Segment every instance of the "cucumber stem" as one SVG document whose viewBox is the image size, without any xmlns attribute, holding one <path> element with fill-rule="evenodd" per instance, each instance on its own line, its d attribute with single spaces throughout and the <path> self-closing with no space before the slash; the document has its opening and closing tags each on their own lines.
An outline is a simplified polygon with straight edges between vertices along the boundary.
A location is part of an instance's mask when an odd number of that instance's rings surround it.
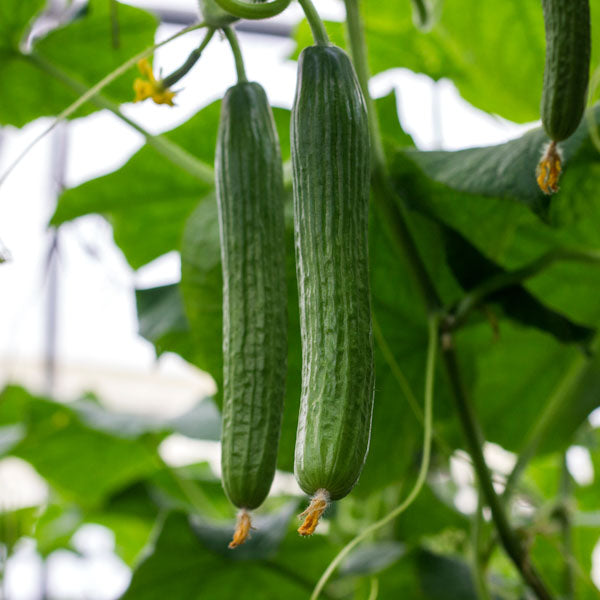
<svg viewBox="0 0 600 600">
<path fill-rule="evenodd" d="M 250 531 L 252 528 L 251 517 L 246 509 L 241 509 L 238 514 L 237 517 L 236 527 L 234 532 L 232 541 L 229 543 L 228 548 L 233 549 L 245 543 L 245 542 L 249 537 Z"/>
<path fill-rule="evenodd" d="M 199 59 L 202 53 L 212 38 L 215 32 L 215 28 L 209 28 L 207 31 L 205 36 L 199 46 L 192 51 L 184 63 L 179 68 L 169 75 L 161 80 L 162 85 L 166 88 L 170 87 L 186 75 Z"/>
<path fill-rule="evenodd" d="M 248 82 L 242 55 L 237 36 L 231 27 L 224 27 L 223 31 L 230 45 L 234 57 L 238 83 Z"/>
<path fill-rule="evenodd" d="M 320 17 L 311 0 L 298 0 L 304 12 L 312 33 L 314 39 L 317 45 L 324 46 L 331 45 L 323 22 Z"/>
</svg>

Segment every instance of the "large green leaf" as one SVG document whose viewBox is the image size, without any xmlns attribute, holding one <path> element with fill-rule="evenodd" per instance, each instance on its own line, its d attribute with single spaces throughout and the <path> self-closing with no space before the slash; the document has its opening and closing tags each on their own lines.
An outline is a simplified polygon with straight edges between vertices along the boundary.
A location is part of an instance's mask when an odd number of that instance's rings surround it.
<svg viewBox="0 0 600 600">
<path fill-rule="evenodd" d="M 521 285 L 514 284 L 489 295 L 485 302 L 498 304 L 507 316 L 527 326 L 534 327 L 551 334 L 562 342 L 571 342 L 585 345 L 589 343 L 596 330 L 575 323 L 559 313 L 548 308 Z M 506 271 L 484 256 L 458 232 L 445 227 L 444 232 L 448 263 L 456 277 L 466 291 L 470 291 L 490 278 L 505 275 Z"/>
<path fill-rule="evenodd" d="M 84 424 L 75 411 L 66 405 L 29 395 L 23 388 L 7 387 L 0 396 L 0 424 L 22 423 L 26 425 L 26 435 L 10 450 L 11 454 L 27 461 L 53 486 L 61 493 L 85 505 L 97 504 L 110 493 L 145 475 L 154 472 L 160 465 L 156 452 L 156 442 L 139 438 L 130 439 L 113 436 Z"/>
<path fill-rule="evenodd" d="M 85 10 L 71 21 L 35 41 L 32 52 L 43 59 L 38 61 L 25 54 L 20 53 L 14 43 L 8 48 L 0 48 L 0 83 L 3 91 L 0 101 L 0 123 L 14 125 L 19 127 L 36 118 L 59 113 L 79 96 L 70 87 L 58 79 L 52 71 L 54 66 L 80 84 L 90 87 L 134 55 L 153 44 L 157 20 L 148 12 L 117 2 L 119 25 L 118 47 L 113 46 L 110 3 L 102 0 L 91 0 Z M 9 39 L 20 36 L 22 28 L 41 3 L 28 0 L 21 3 L 18 10 L 12 5 L 7 12 L 15 21 L 7 20 L 11 30 Z M 111 99 L 121 102 L 133 100 L 133 83 L 135 72 L 133 67 L 105 89 Z M 97 109 L 89 104 L 77 112 L 77 117 Z M 0 27 L 5 24 L 0 14 Z M 52 65 L 49 69 L 45 67 L 46 62 Z"/>
<path fill-rule="evenodd" d="M 206 546 L 208 532 L 205 528 L 199 535 L 194 533 L 186 516 L 180 513 L 171 513 L 165 520 L 151 554 L 142 562 L 134 574 L 129 588 L 122 600 L 144 599 L 183 598 L 191 600 L 209 597 L 214 599 L 237 598 L 241 600 L 277 600 L 281 598 L 304 600 L 310 593 L 315 582 L 307 578 L 306 564 L 314 563 L 301 540 L 296 539 L 294 546 L 302 548 L 302 564 L 296 562 L 291 566 L 281 563 L 278 557 L 261 560 L 249 560 L 249 556 L 239 556 L 236 552 L 228 551 L 226 545 L 227 538 L 217 531 L 209 544 L 221 544 L 224 550 L 217 553 Z M 274 536 L 279 539 L 287 528 L 287 519 L 282 530 L 281 521 L 275 521 L 271 524 L 265 523 L 263 529 L 253 533 L 254 537 Z M 289 556 L 287 549 L 283 556 Z"/>
<path fill-rule="evenodd" d="M 522 202 L 541 215 L 547 215 L 550 199 L 542 193 L 537 184 L 535 174 L 542 150 L 549 141 L 547 136 L 542 128 L 536 128 L 517 139 L 498 145 L 451 152 L 441 151 L 407 151 L 407 155 L 415 161 L 429 177 L 456 190 L 481 195 L 512 199 Z M 582 144 L 589 138 L 589 123 L 585 118 L 575 133 L 559 145 L 563 155 L 565 169 L 568 174 L 571 168 L 571 162 L 581 149 Z M 596 108 L 593 113 L 597 121 L 600 116 L 600 108 Z M 568 181 L 569 177 L 563 177 L 563 182 Z M 559 197 L 570 194 L 561 193 Z"/>
<path fill-rule="evenodd" d="M 533 0 L 505 0 L 501 2 L 483 2 L 476 0 L 444 1 L 441 18 L 431 31 L 425 34 L 415 28 L 412 18 L 411 3 L 394 0 L 364 0 L 363 10 L 371 71 L 375 73 L 398 67 L 403 67 L 428 75 L 436 80 L 447 77 L 454 82 L 465 99 L 477 107 L 517 122 L 538 120 L 543 76 L 545 45 L 541 4 Z M 328 32 L 335 44 L 346 46 L 343 25 L 339 23 L 327 23 Z M 303 23 L 297 34 L 299 49 L 311 44 L 312 38 L 307 24 Z M 600 30 L 600 5 L 592 2 L 592 30 Z M 592 65 L 598 63 L 599 49 L 594 47 Z"/>
</svg>

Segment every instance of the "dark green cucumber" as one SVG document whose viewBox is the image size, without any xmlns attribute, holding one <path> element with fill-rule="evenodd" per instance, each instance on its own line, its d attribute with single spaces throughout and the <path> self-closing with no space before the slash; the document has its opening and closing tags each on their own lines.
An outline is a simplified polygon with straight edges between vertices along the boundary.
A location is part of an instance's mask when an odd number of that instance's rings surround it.
<svg viewBox="0 0 600 600">
<path fill-rule="evenodd" d="M 297 90 L 292 112 L 291 133 L 296 258 L 303 360 L 301 403 L 295 450 L 295 474 L 301 489 L 310 494 L 325 489 L 329 499 L 335 500 L 347 495 L 357 481 L 368 452 L 374 391 L 374 374 L 367 237 L 370 178 L 370 154 L 369 133 L 365 103 L 352 64 L 344 51 L 334 46 L 313 46 L 305 49 L 299 58 Z"/>
<path fill-rule="evenodd" d="M 565 139 L 574 133 L 582 118 L 585 106 L 589 76 L 591 46 L 590 35 L 590 17 L 589 0 L 542 0 L 546 35 L 546 58 L 541 109 L 542 123 L 549 137 L 557 142 Z"/>
<path fill-rule="evenodd" d="M 284 256 L 284 197 L 281 156 L 273 116 L 264 91 L 257 83 L 241 82 L 229 89 L 223 100 L 218 135 L 215 165 L 220 226 L 223 279 L 223 330 L 224 386 L 222 437 L 222 473 L 224 489 L 232 503 L 241 508 L 253 509 L 260 505 L 267 495 L 274 477 L 284 398 L 287 348 L 287 303 Z"/>
</svg>

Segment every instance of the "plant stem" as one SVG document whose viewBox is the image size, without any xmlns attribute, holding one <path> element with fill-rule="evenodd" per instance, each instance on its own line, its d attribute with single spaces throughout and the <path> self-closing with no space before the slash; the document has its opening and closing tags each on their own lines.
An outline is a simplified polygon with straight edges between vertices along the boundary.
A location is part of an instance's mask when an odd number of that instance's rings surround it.
<svg viewBox="0 0 600 600">
<path fill-rule="evenodd" d="M 491 596 L 488 588 L 482 549 L 483 535 L 483 507 L 481 489 L 478 492 L 478 503 L 476 512 L 473 517 L 472 528 L 472 540 L 473 566 L 475 585 L 479 600 L 491 600 Z"/>
<path fill-rule="evenodd" d="M 223 31 L 231 47 L 235 62 L 235 66 L 238 80 L 238 83 L 247 82 L 247 78 L 243 58 L 237 37 L 234 31 L 231 27 L 224 27 Z"/>
<path fill-rule="evenodd" d="M 346 545 L 333 559 L 319 580 L 309 600 L 316 600 L 334 571 L 344 559 L 356 546 L 373 533 L 393 520 L 408 508 L 417 497 L 425 482 L 429 467 L 431 446 L 431 439 L 433 415 L 433 405 L 436 353 L 438 344 L 437 340 L 438 330 L 438 317 L 434 315 L 429 318 L 428 327 L 428 347 L 425 380 L 424 405 L 425 418 L 423 440 L 423 452 L 419 472 L 414 486 L 409 494 L 401 504 L 384 517 L 366 528 Z"/>
<path fill-rule="evenodd" d="M 566 457 L 566 452 L 562 456 L 561 474 L 559 495 L 561 503 L 559 518 L 561 526 L 562 550 L 565 556 L 573 557 L 573 541 L 571 525 L 571 509 L 570 505 L 571 499 L 571 476 L 568 469 Z M 565 560 L 563 581 L 564 589 L 564 600 L 572 600 L 576 597 L 575 592 L 575 578 L 572 560 Z"/>
<path fill-rule="evenodd" d="M 300 4 L 308 21 L 314 39 L 317 45 L 324 46 L 330 45 L 330 43 L 327 32 L 323 23 L 311 0 L 299 0 L 299 4 Z"/>
<path fill-rule="evenodd" d="M 162 83 L 165 88 L 168 88 L 177 82 L 186 75 L 199 59 L 202 53 L 212 38 L 215 32 L 215 28 L 208 28 L 205 36 L 199 46 L 191 52 L 182 66 L 166 77 L 162 79 Z"/>
<path fill-rule="evenodd" d="M 375 577 L 371 577 L 370 582 L 370 588 L 368 600 L 376 600 L 378 596 L 379 590 L 379 580 Z"/>
<path fill-rule="evenodd" d="M 377 167 L 384 167 L 386 163 L 377 112 L 368 89 L 369 73 L 366 52 L 366 45 L 360 12 L 359 0 L 345 0 L 348 34 L 353 61 L 366 104 L 371 135 L 371 142 L 373 157 L 373 164 Z"/>
<path fill-rule="evenodd" d="M 521 574 L 524 580 L 531 588 L 540 600 L 549 600 L 553 598 L 533 566 L 530 562 L 526 553 L 511 528 L 503 505 L 495 491 L 483 453 L 484 438 L 472 404 L 463 386 L 455 352 L 451 339 L 447 339 L 443 349 L 444 361 L 457 412 L 459 417 L 483 494 L 491 510 L 495 525 L 501 542 L 507 554 Z"/>
<path fill-rule="evenodd" d="M 117 0 L 110 0 L 110 13 L 111 29 L 111 33 L 112 49 L 119 49 L 120 45 L 120 31 L 118 15 L 118 4 Z"/>
<path fill-rule="evenodd" d="M 96 93 L 89 100 L 100 108 L 107 109 L 145 137 L 147 143 L 163 156 L 201 181 L 212 185 L 214 181 L 214 172 L 210 166 L 196 158 L 181 147 L 162 136 L 153 135 L 121 112 L 119 106 Z M 36 54 L 27 56 L 31 62 L 44 71 L 57 79 L 77 93 L 82 93 L 87 87 L 69 76 L 57 67 Z M 25 153 L 32 146 L 26 148 Z M 3 178 L 9 173 L 7 171 Z M 41 135 L 46 135 L 46 131 Z M 40 138 L 36 138 L 34 143 Z"/>
</svg>

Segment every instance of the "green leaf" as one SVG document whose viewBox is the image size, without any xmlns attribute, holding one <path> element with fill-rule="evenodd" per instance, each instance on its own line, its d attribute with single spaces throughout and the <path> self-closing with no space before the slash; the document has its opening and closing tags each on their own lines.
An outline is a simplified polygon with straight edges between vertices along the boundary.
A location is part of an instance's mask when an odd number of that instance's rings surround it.
<svg viewBox="0 0 600 600">
<path fill-rule="evenodd" d="M 446 556 L 423 550 L 417 554 L 416 561 L 421 587 L 425 597 L 434 600 L 477 600 L 478 597 L 474 587 L 470 567 L 462 560 L 455 557 Z"/>
<path fill-rule="evenodd" d="M 0 511 L 0 539 L 1 543 L 6 549 L 7 556 L 11 554 L 14 547 L 22 537 L 32 535 L 35 525 L 37 513 L 39 509 L 36 505 L 35 507 L 30 507 L 20 508 L 16 510 L 4 510 Z"/>
<path fill-rule="evenodd" d="M 58 114 L 79 97 L 68 85 L 59 80 L 43 66 L 43 61 L 47 62 L 77 81 L 91 87 L 116 68 L 142 50 L 154 44 L 154 35 L 157 24 L 156 18 L 148 12 L 117 2 L 119 21 L 119 48 L 113 48 L 109 2 L 102 0 L 90 0 L 85 11 L 70 22 L 51 31 L 43 38 L 34 40 L 33 52 L 44 60 L 38 62 L 19 52 L 13 40 L 20 37 L 22 28 L 37 10 L 41 2 L 28 0 L 18 4 L 21 8 L 15 9 L 13 0 L 8 13 L 16 22 L 7 21 L 11 28 L 13 41 L 11 50 L 0 46 L 0 84 L 3 91 L 0 101 L 0 123 L 20 127 L 39 117 Z M 133 100 L 133 81 L 136 73 L 133 67 L 107 87 L 104 93 L 119 103 Z M 89 103 L 73 116 L 82 116 L 98 109 Z M 1 35 L 4 21 L 0 13 L 0 39 L 6 39 Z"/>
<path fill-rule="evenodd" d="M 35 52 L 90 87 L 139 52 L 154 44 L 154 35 L 158 23 L 156 17 L 149 12 L 117 2 L 116 7 L 119 25 L 119 36 L 117 48 L 113 43 L 110 3 L 103 0 L 90 0 L 84 16 L 54 30 L 34 44 Z M 140 73 L 133 67 L 104 90 L 103 94 L 120 103 L 133 100 L 133 78 Z"/>
<path fill-rule="evenodd" d="M 130 586 L 122 600 L 133 600 L 138 598 L 146 600 L 161 599 L 168 597 L 193 600 L 208 597 L 217 599 L 234 598 L 241 600 L 277 600 L 281 598 L 305 600 L 315 583 L 305 579 L 303 566 L 297 563 L 294 568 L 280 564 L 278 559 L 262 560 L 236 559 L 237 548 L 235 552 L 223 550 L 225 555 L 211 551 L 193 531 L 185 515 L 178 513 L 170 513 L 165 520 L 152 552 L 134 572 Z M 306 545 L 302 545 L 306 553 Z"/>
<path fill-rule="evenodd" d="M 550 141 L 542 128 L 537 128 L 512 141 L 497 145 L 451 152 L 443 151 L 425 151 L 409 150 L 405 154 L 417 163 L 429 177 L 456 190 L 480 195 L 514 199 L 523 203 L 542 216 L 547 216 L 550 202 L 549 197 L 543 194 L 537 185 L 535 173 L 543 148 Z M 571 166 L 570 161 L 576 156 L 582 145 L 589 137 L 589 125 L 585 118 L 575 133 L 559 145 L 564 157 L 565 174 L 563 183 Z M 600 117 L 600 109 L 596 108 L 594 114 Z"/>
<path fill-rule="evenodd" d="M 567 207 L 577 206 L 579 210 L 560 226 L 551 226 L 540 221 L 522 204 L 514 199 L 479 195 L 460 189 L 462 175 L 467 176 L 455 154 L 461 153 L 446 153 L 444 159 L 450 167 L 454 189 L 427 178 L 403 152 L 396 155 L 392 168 L 399 194 L 410 202 L 412 207 L 457 231 L 487 257 L 506 269 L 520 268 L 548 251 L 559 248 L 577 248 L 597 251 L 600 245 L 600 196 L 594 183 L 597 178 L 598 153 L 590 151 L 590 142 L 584 140 L 566 166 L 562 182 L 563 190 L 553 197 L 552 202 L 561 204 L 563 216 Z M 600 270 L 596 264 L 555 263 L 524 286 L 548 307 L 583 325 L 594 325 L 600 321 L 600 306 L 591 300 L 600 283 Z M 505 168 L 500 174 L 511 180 L 510 169 Z M 486 165 L 490 155 L 482 151 L 480 157 Z M 504 151 L 503 146 L 495 146 L 501 155 Z M 427 154 L 422 152 L 417 160 L 421 161 Z M 443 171 L 441 161 L 436 166 Z M 433 168 L 430 175 L 437 177 Z M 520 169 L 517 161 L 513 168 Z M 411 152 L 412 159 L 418 155 Z M 471 169 L 477 168 L 473 162 Z"/>
<path fill-rule="evenodd" d="M 405 549 L 403 544 L 397 542 L 389 541 L 362 545 L 351 553 L 342 563 L 339 570 L 339 575 L 364 575 L 377 573 L 389 567 L 398 561 L 405 553 Z"/>
<path fill-rule="evenodd" d="M 375 106 L 384 142 L 391 146 L 396 147 L 415 146 L 412 137 L 403 130 L 399 120 L 397 104 L 398 100 L 396 90 L 394 89 L 386 95 L 375 100 Z"/>
<path fill-rule="evenodd" d="M 135 438 L 147 433 L 153 433 L 161 436 L 175 432 L 194 438 L 217 441 L 220 436 L 220 413 L 211 399 L 206 398 L 200 400 L 189 410 L 178 417 L 167 419 L 157 417 L 109 411 L 97 403 L 87 400 L 76 401 L 70 405 L 76 412 L 82 422 L 96 429 L 110 434 L 116 437 Z"/>
<path fill-rule="evenodd" d="M 139 478 L 156 470 L 159 464 L 156 452 L 156 442 L 115 437 L 85 425 L 74 410 L 66 405 L 29 395 L 23 388 L 8 387 L 0 395 L 0 404 L 4 409 L 0 414 L 0 424 L 26 423 L 26 434 L 17 445 L 11 449 L 11 453 L 29 462 L 50 484 L 67 497 L 75 499 L 85 506 L 97 504 L 110 493 Z"/>
<path fill-rule="evenodd" d="M 86 214 L 98 213 L 108 218 L 113 227 L 115 242 L 123 251 L 132 267 L 137 268 L 178 247 L 183 223 L 201 198 L 206 195 L 209 188 L 194 177 L 171 164 L 146 145 L 128 161 L 124 167 L 114 173 L 91 181 L 66 191 L 61 195 L 51 225 L 57 225 Z M 202 140 L 202 124 L 211 129 L 215 120 L 202 112 L 181 127 L 189 139 L 196 136 L 193 130 L 194 125 L 199 132 L 197 139 Z M 175 141 L 176 136 L 166 135 Z M 200 154 L 196 149 L 196 157 Z"/>
<path fill-rule="evenodd" d="M 45 4 L 45 0 L 4 0 L 0 6 L 0 52 L 3 50 L 11 50 L 18 51 L 24 33 L 27 26 L 30 22 L 43 8 Z"/>
<path fill-rule="evenodd" d="M 201 363 L 202 354 L 192 337 L 189 323 L 183 309 L 180 286 L 175 284 L 155 288 L 141 289 L 136 290 L 136 299 L 139 334 L 153 344 L 158 355 L 168 351 L 175 352 L 193 364 Z"/>
<path fill-rule="evenodd" d="M 181 249 L 181 266 L 182 272 L 181 291 L 185 309 L 191 332 L 190 341 L 196 348 L 196 364 L 211 374 L 217 383 L 219 403 L 222 378 L 222 282 L 219 228 L 216 201 L 212 198 L 200 204 L 191 215 L 185 227 Z"/>
<path fill-rule="evenodd" d="M 578 325 L 559 313 L 546 307 L 521 285 L 512 285 L 489 295 L 485 302 L 499 304 L 506 315 L 525 325 L 535 327 L 551 334 L 561 342 L 587 344 L 595 333 L 594 329 Z M 465 291 L 470 291 L 490 278 L 507 273 L 506 271 L 484 256 L 460 234 L 446 227 L 444 233 L 446 244 L 448 264 Z"/>
</svg>

